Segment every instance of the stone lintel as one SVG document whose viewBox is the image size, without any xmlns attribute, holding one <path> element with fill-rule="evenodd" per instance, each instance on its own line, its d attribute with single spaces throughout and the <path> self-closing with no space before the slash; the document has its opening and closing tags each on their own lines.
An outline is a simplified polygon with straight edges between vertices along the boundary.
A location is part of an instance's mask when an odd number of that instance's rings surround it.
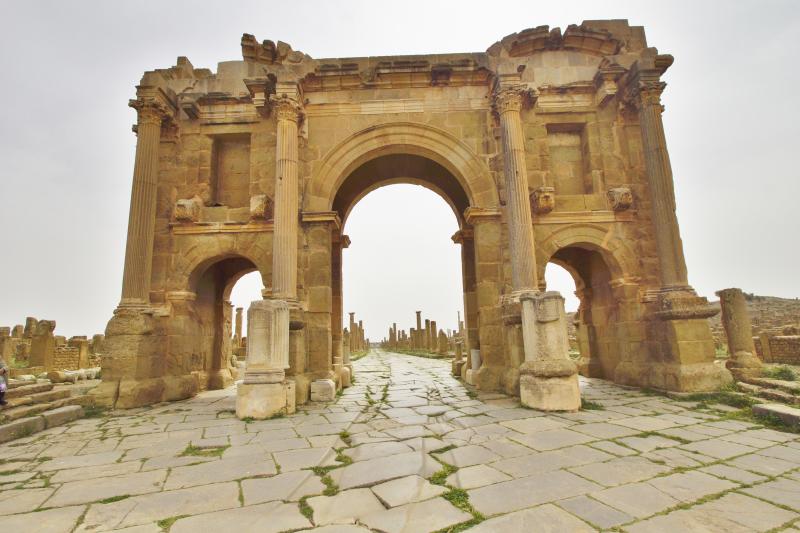
<svg viewBox="0 0 800 533">
<path fill-rule="evenodd" d="M 308 224 L 326 224 L 328 223 L 333 224 L 336 230 L 340 230 L 342 225 L 341 220 L 337 212 L 333 211 L 326 211 L 322 212 L 302 212 L 301 217 L 301 222 Z"/>
<path fill-rule="evenodd" d="M 468 224 L 473 225 L 483 222 L 496 220 L 500 218 L 500 212 L 498 208 L 469 207 L 465 210 L 464 215 L 465 219 Z"/>
<path fill-rule="evenodd" d="M 229 233 L 270 233 L 274 231 L 274 225 L 272 221 L 252 221 L 248 223 L 226 222 L 216 222 L 196 223 L 191 225 L 175 223 L 169 223 L 174 235 L 191 235 L 206 234 Z"/>
</svg>

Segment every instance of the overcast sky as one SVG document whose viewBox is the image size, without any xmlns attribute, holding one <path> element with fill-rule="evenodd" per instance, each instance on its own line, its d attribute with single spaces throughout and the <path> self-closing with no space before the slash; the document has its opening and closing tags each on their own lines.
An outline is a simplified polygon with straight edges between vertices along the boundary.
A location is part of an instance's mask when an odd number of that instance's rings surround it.
<svg viewBox="0 0 800 533">
<path fill-rule="evenodd" d="M 166 2 L 49 2 L 4 0 L 0 5 L 0 232 L 0 326 L 22 323 L 27 315 L 57 320 L 57 334 L 72 335 L 101 332 L 119 300 L 135 142 L 131 129 L 136 113 L 126 106 L 143 71 L 172 66 L 179 55 L 187 55 L 196 67 L 216 68 L 216 62 L 241 59 L 240 38 L 245 31 L 261 39 L 283 40 L 316 58 L 329 57 L 483 51 L 506 34 L 543 24 L 561 27 L 587 19 L 624 18 L 646 29 L 649 44 L 677 58 L 667 75 L 665 126 L 675 179 L 678 210 L 691 284 L 704 296 L 733 285 L 758 294 L 799 297 L 798 262 L 800 255 L 800 180 L 796 159 L 800 142 L 799 54 L 800 6 L 796 1 L 684 2 L 418 1 Z M 354 240 L 345 257 L 345 306 L 364 319 L 368 335 L 379 339 L 392 320 L 408 328 L 416 308 L 439 321 L 441 328 L 453 327 L 461 303 L 459 249 L 449 241 L 456 222 L 443 201 L 418 187 L 400 186 L 374 191 L 356 206 L 345 230 Z M 258 297 L 258 290 L 243 282 L 236 292 L 237 304 Z"/>
</svg>

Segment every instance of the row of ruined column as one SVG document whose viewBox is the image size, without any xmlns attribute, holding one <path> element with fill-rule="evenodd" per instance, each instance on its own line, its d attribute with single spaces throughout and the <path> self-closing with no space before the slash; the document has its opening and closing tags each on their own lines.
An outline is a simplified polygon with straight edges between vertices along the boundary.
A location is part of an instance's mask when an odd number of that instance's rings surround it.
<svg viewBox="0 0 800 533">
<path fill-rule="evenodd" d="M 437 324 L 435 320 L 428 319 L 422 320 L 421 311 L 416 311 L 416 328 L 410 328 L 407 334 L 405 330 L 398 330 L 397 323 L 393 323 L 388 332 L 388 336 L 381 345 L 385 348 L 391 350 L 398 350 L 421 351 L 432 353 L 447 354 L 452 350 L 456 342 L 463 337 L 463 323 L 460 318 L 459 312 L 459 331 L 449 334 L 437 328 Z"/>
</svg>

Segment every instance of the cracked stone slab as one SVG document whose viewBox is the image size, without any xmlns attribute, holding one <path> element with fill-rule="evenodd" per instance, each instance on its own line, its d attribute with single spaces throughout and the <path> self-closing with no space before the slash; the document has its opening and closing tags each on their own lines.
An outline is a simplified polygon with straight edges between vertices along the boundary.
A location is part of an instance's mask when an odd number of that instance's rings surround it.
<svg viewBox="0 0 800 533">
<path fill-rule="evenodd" d="M 307 503 L 314 511 L 314 522 L 318 525 L 341 524 L 353 524 L 359 521 L 363 521 L 364 517 L 375 512 L 383 511 L 384 507 L 370 489 L 354 489 L 344 491 L 332 496 L 319 496 L 307 499 Z"/>
<path fill-rule="evenodd" d="M 194 533 L 198 531 L 222 531 L 231 529 L 244 532 L 249 531 L 257 531 L 267 533 L 276 533 L 293 530 L 309 526 L 311 522 L 301 514 L 297 505 L 287 504 L 280 502 L 271 502 L 263 504 L 202 514 L 177 520 L 170 529 L 170 533 Z"/>
<path fill-rule="evenodd" d="M 378 510 L 363 517 L 361 521 L 370 528 L 389 533 L 405 533 L 440 530 L 472 519 L 472 515 L 456 508 L 442 498 L 436 498 L 417 503 L 412 503 L 387 510 Z"/>
<path fill-rule="evenodd" d="M 372 487 L 373 492 L 383 503 L 389 507 L 395 507 L 411 503 L 419 502 L 439 496 L 448 490 L 441 486 L 433 485 L 425 479 L 417 475 L 413 475 L 383 483 Z"/>
<path fill-rule="evenodd" d="M 522 510 L 487 520 L 468 530 L 475 533 L 514 533 L 527 532 L 548 533 L 559 533 L 568 531 L 572 533 L 588 533 L 596 530 L 571 514 L 551 504 L 547 504 L 535 508 Z"/>
</svg>

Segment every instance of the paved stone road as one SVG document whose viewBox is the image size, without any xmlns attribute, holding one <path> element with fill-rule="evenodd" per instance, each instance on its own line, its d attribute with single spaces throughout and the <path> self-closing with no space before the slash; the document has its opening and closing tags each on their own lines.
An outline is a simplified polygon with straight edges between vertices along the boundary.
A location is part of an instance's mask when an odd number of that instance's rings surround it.
<svg viewBox="0 0 800 533">
<path fill-rule="evenodd" d="M 207 392 L 191 400 L 109 417 L 86 419 L 0 446 L 0 530 L 13 532 L 126 531 L 131 533 L 204 531 L 288 531 L 318 527 L 319 531 L 343 533 L 360 531 L 417 532 L 444 530 L 466 522 L 479 532 L 574 531 L 620 528 L 626 531 L 799 531 L 800 508 L 800 436 L 764 429 L 683 403 L 620 388 L 598 380 L 582 380 L 584 398 L 604 407 L 572 414 L 547 415 L 519 407 L 515 399 L 491 393 L 473 397 L 450 375 L 448 362 L 377 352 L 356 362 L 356 382 L 332 406 L 312 405 L 293 416 L 266 421 L 239 422 L 232 414 L 235 390 Z"/>
</svg>

